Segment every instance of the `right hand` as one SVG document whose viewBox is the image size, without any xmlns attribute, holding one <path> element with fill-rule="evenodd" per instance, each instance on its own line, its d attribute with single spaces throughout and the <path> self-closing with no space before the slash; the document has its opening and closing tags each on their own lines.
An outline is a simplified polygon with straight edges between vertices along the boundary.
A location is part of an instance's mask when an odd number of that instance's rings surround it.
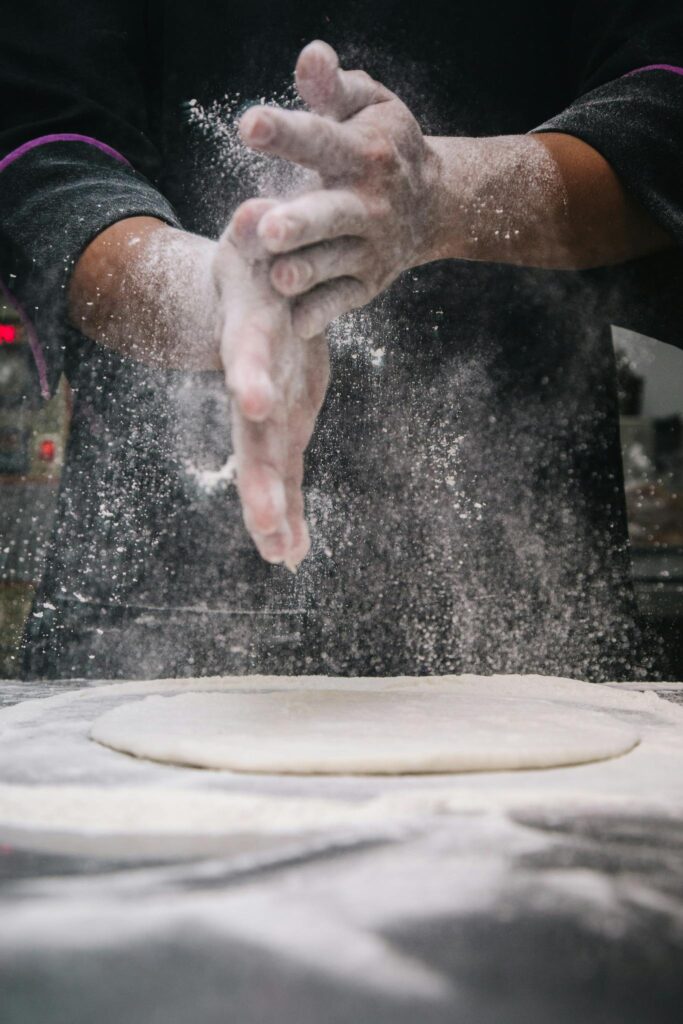
<svg viewBox="0 0 683 1024">
<path fill-rule="evenodd" d="M 272 563 L 284 563 L 293 571 L 306 555 L 311 545 L 304 515 L 303 484 L 303 458 L 327 389 L 329 362 L 326 340 L 321 334 L 305 341 L 293 332 L 290 302 L 275 292 L 270 280 L 271 258 L 259 241 L 257 229 L 261 218 L 276 204 L 272 201 L 255 199 L 241 205 L 221 238 L 213 260 L 213 275 L 220 297 L 219 346 L 227 384 L 233 400 L 233 442 L 237 468 L 237 483 L 246 527 L 263 559 Z"/>
<path fill-rule="evenodd" d="M 264 214 L 258 231 L 265 250 L 272 256 L 271 280 L 276 291 L 292 300 L 295 331 L 306 338 L 323 331 L 337 316 L 364 305 L 387 288 L 404 270 L 436 257 L 433 247 L 438 228 L 442 184 L 439 163 L 412 113 L 398 97 L 363 71 L 342 71 L 335 50 L 318 40 L 301 51 L 296 70 L 297 88 L 309 109 L 305 111 L 258 105 L 251 108 L 240 119 L 240 133 L 250 148 L 315 172 L 320 186 L 274 204 Z"/>
</svg>

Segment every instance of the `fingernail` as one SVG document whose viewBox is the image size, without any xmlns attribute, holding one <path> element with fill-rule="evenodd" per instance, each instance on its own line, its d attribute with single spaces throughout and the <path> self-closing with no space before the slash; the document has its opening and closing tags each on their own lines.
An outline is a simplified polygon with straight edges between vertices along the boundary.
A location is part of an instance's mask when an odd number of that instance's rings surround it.
<svg viewBox="0 0 683 1024">
<path fill-rule="evenodd" d="M 260 547 L 261 554 L 265 561 L 275 564 L 279 564 L 285 561 L 287 544 L 286 539 L 282 534 L 276 534 L 261 540 Z"/>
<path fill-rule="evenodd" d="M 306 260 L 298 259 L 292 261 L 293 275 L 295 279 L 294 283 L 302 287 L 308 284 L 313 275 L 313 270 L 310 264 Z"/>
<path fill-rule="evenodd" d="M 264 144 L 272 139 L 274 132 L 274 126 L 270 117 L 260 110 L 252 116 L 246 115 L 246 124 L 243 123 L 243 130 L 248 137 L 249 141 L 259 144 Z"/>
<path fill-rule="evenodd" d="M 264 560 L 276 564 L 285 564 L 289 567 L 288 563 L 292 546 L 292 540 L 291 531 L 286 521 L 282 521 L 282 529 L 275 532 L 260 536 L 259 541 L 259 549 Z"/>
<path fill-rule="evenodd" d="M 293 259 L 282 263 L 278 268 L 278 276 L 285 289 L 290 290 L 297 288 L 304 288 L 312 278 L 313 271 L 311 266 L 307 261 L 300 259 Z"/>
<path fill-rule="evenodd" d="M 296 573 L 298 567 L 310 551 L 311 544 L 309 531 L 306 523 L 302 520 L 292 528 L 292 542 L 285 561 L 286 566 L 291 572 Z"/>
<path fill-rule="evenodd" d="M 278 243 L 283 243 L 287 241 L 291 241 L 298 231 L 299 223 L 295 218 L 283 216 L 269 218 L 265 223 L 263 230 L 267 238 Z"/>
</svg>

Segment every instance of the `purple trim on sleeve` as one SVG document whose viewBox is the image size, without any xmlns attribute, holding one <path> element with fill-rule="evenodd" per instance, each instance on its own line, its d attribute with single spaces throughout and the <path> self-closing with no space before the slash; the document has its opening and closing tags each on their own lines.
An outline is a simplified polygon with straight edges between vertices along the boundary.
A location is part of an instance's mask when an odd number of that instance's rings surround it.
<svg viewBox="0 0 683 1024">
<path fill-rule="evenodd" d="M 49 385 L 47 367 L 43 350 L 38 338 L 34 325 L 25 310 L 0 277 L 0 291 L 16 311 L 21 319 L 37 369 L 41 393 L 42 397 L 47 401 L 51 396 Z"/>
<path fill-rule="evenodd" d="M 630 77 L 641 72 L 657 70 L 666 71 L 683 77 L 683 68 L 681 67 L 665 64 L 653 64 L 635 69 L 627 73 L 624 77 Z"/>
<path fill-rule="evenodd" d="M 131 167 L 129 162 L 124 156 L 107 144 L 89 136 L 72 133 L 61 133 L 42 136 L 24 143 L 0 160 L 0 173 L 25 154 L 40 146 L 54 142 L 82 142 L 93 146 L 120 163 Z M 5 283 L 0 278 L 0 291 L 17 312 L 22 322 L 38 373 L 41 394 L 45 400 L 51 398 L 49 384 L 47 366 L 43 349 L 38 338 L 36 330 L 28 314 L 11 292 Z"/>
<path fill-rule="evenodd" d="M 61 133 L 42 136 L 26 142 L 0 160 L 0 173 L 15 161 L 33 149 L 52 142 L 82 142 L 93 146 L 122 164 L 131 166 L 128 160 L 121 154 L 107 144 L 89 136 L 70 133 Z"/>
</svg>

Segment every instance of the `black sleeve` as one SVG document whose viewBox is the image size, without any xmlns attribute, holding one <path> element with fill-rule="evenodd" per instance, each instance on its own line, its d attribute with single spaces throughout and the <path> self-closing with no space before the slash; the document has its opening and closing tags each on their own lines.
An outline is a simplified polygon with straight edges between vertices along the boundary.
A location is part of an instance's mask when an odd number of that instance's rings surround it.
<svg viewBox="0 0 683 1024">
<path fill-rule="evenodd" d="M 683 2 L 679 0 L 582 0 L 572 5 L 573 21 L 569 38 L 569 68 L 572 103 L 538 128 L 537 132 L 561 132 L 578 137 L 600 152 L 609 162 L 626 188 L 670 235 L 683 247 Z M 683 252 L 679 247 L 675 252 L 634 262 L 603 274 L 608 290 L 613 322 L 683 346 Z"/>
<path fill-rule="evenodd" d="M 53 387 L 62 367 L 62 355 L 67 335 L 65 297 L 70 272 L 85 247 L 98 233 L 118 220 L 133 216 L 153 216 L 178 225 L 173 209 L 153 184 L 158 170 L 159 158 L 148 117 L 145 83 L 153 76 L 146 36 L 146 3 L 133 0 L 90 0 L 83 6 L 58 0 L 25 0 L 6 6 L 3 15 L 3 59 L 0 65 L 0 233 L 5 241 L 0 252 L 0 276 L 17 301 L 34 342 L 34 352 L 44 394 Z"/>
<path fill-rule="evenodd" d="M 569 55 L 574 102 L 536 130 L 542 132 L 561 132 L 581 138 L 606 157 L 626 187 L 679 243 L 683 244 L 683 54 L 683 3 L 679 0 L 584 0 L 574 5 Z"/>
</svg>

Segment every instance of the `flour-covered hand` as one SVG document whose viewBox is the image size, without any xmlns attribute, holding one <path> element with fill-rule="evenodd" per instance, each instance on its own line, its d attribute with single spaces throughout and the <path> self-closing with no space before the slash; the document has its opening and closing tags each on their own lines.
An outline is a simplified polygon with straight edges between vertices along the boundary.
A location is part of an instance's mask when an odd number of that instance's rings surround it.
<svg viewBox="0 0 683 1024">
<path fill-rule="evenodd" d="M 233 441 L 237 470 L 237 483 L 246 527 L 263 558 L 274 563 L 284 562 L 293 570 L 307 554 L 310 544 L 305 518 L 302 489 L 303 459 L 326 389 L 329 371 L 327 346 L 323 336 L 304 341 L 293 331 L 290 303 L 275 292 L 269 279 L 269 258 L 259 241 L 257 231 L 260 220 L 274 204 L 265 200 L 253 200 L 240 207 L 221 239 L 214 259 L 213 272 L 220 299 L 219 345 L 227 383 L 233 399 Z M 223 282 L 231 284 L 222 294 Z"/>
<path fill-rule="evenodd" d="M 297 86 L 310 111 L 290 111 L 268 107 L 253 108 L 242 117 L 240 130 L 245 143 L 253 148 L 316 171 L 324 187 L 272 205 L 259 222 L 258 233 L 265 249 L 274 257 L 269 273 L 274 289 L 291 299 L 294 331 L 307 339 L 320 333 L 337 315 L 363 305 L 387 287 L 404 269 L 422 262 L 430 247 L 434 225 L 436 169 L 433 156 L 413 115 L 395 95 L 361 71 L 341 71 L 335 51 L 320 41 L 304 48 L 297 65 Z"/>
</svg>

